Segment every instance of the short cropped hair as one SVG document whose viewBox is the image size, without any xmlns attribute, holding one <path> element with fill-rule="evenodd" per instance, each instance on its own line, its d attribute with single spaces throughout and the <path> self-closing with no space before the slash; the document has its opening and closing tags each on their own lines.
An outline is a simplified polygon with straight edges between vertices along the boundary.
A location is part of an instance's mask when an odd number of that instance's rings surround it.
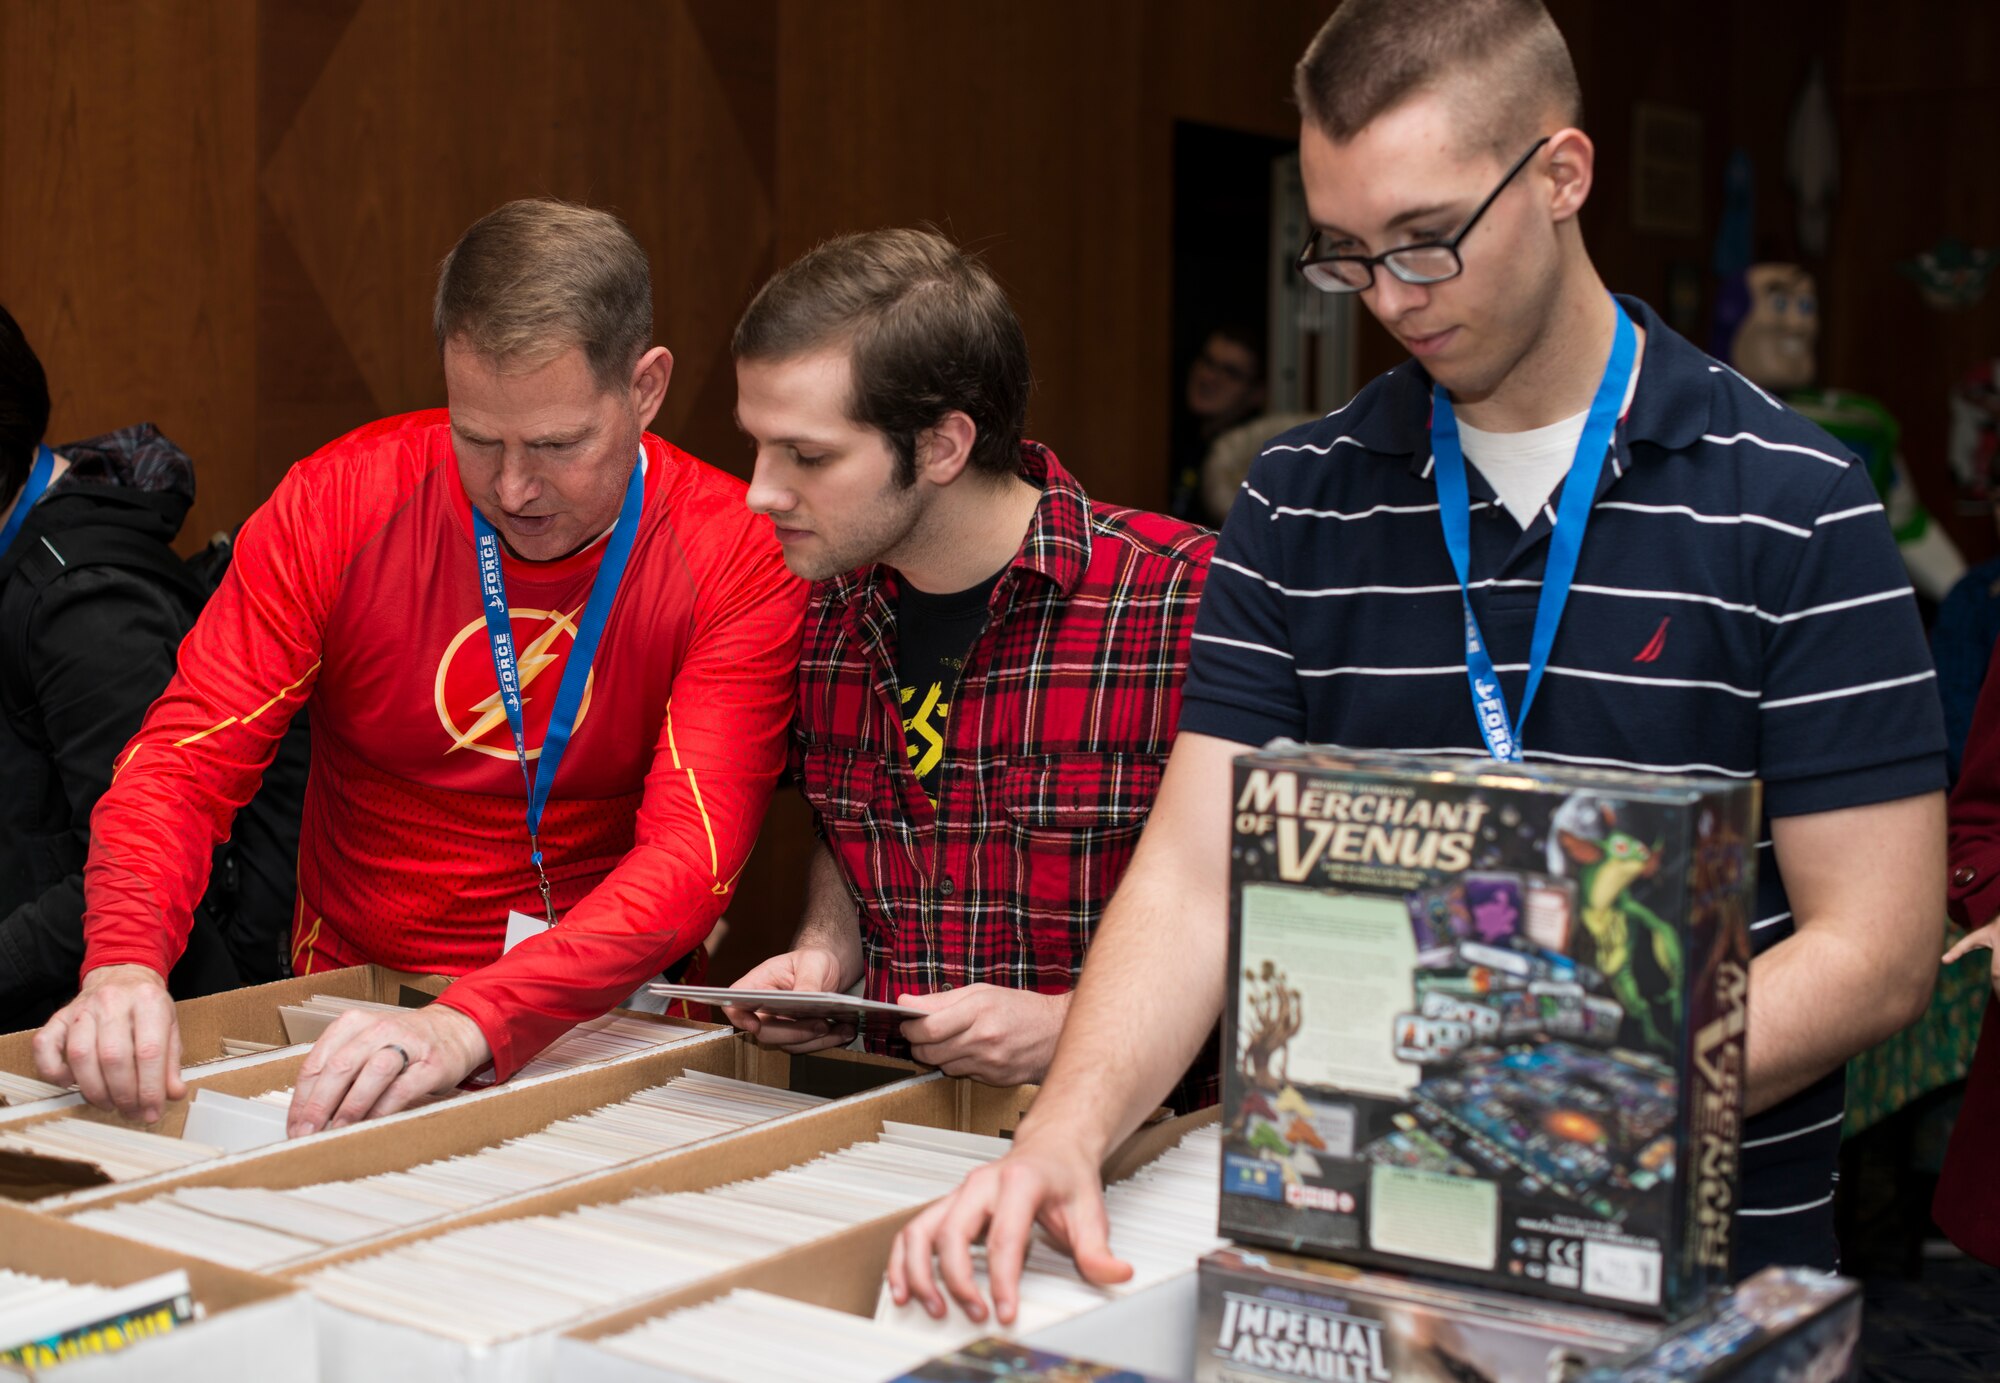
<svg viewBox="0 0 2000 1383">
<path fill-rule="evenodd" d="M 1568 47 L 1541 0 L 1344 0 L 1315 36 L 1295 69 L 1294 95 L 1304 117 L 1337 143 L 1345 143 L 1376 119 L 1422 91 L 1437 90 L 1454 75 L 1475 72 L 1480 76 L 1478 124 L 1469 142 L 1510 158 L 1520 151 L 1512 146 L 1552 131 L 1539 125 L 1551 115 L 1565 126 L 1582 123 L 1582 96 Z"/>
<path fill-rule="evenodd" d="M 0 509 L 12 502 L 25 486 L 39 445 L 43 443 L 52 407 L 44 368 L 15 319 L 0 306 Z"/>
<path fill-rule="evenodd" d="M 917 439 L 953 411 L 963 411 L 977 428 L 968 463 L 980 472 L 1017 475 L 1031 379 L 1024 331 L 1004 291 L 979 260 L 930 229 L 899 228 L 847 235 L 822 243 L 766 282 L 735 328 L 731 349 L 736 360 L 786 360 L 841 344 L 849 348 L 853 388 L 847 411 L 850 420 L 882 432 L 898 459 L 897 480 L 906 487 L 914 482 Z"/>
<path fill-rule="evenodd" d="M 458 338 L 488 361 L 537 365 L 572 346 L 581 347 L 596 379 L 605 390 L 621 389 L 652 338 L 652 294 L 648 256 L 624 223 L 611 213 L 553 199 L 521 199 L 505 204 L 478 220 L 464 233 L 440 266 L 433 323 L 439 349 Z"/>
</svg>

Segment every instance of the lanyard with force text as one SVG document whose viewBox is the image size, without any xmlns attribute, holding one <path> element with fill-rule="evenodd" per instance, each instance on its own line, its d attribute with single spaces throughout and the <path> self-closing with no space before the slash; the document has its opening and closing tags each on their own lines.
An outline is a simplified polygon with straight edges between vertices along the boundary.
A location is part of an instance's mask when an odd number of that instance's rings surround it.
<svg viewBox="0 0 2000 1383">
<path fill-rule="evenodd" d="M 54 453 L 45 445 L 38 448 L 37 455 L 11 514 L 4 527 L 0 529 L 0 554 L 5 554 L 24 524 L 29 511 L 51 484 L 54 464 Z"/>
<path fill-rule="evenodd" d="M 508 719 L 527 790 L 527 821 L 533 865 L 548 922 L 555 925 L 551 886 L 544 870 L 538 829 L 556 775 L 577 720 L 599 641 L 630 555 L 643 502 L 643 465 L 634 465 L 617 521 L 608 539 L 581 618 L 576 627 L 536 767 L 531 768 L 526 744 L 520 680 L 497 535 L 475 507 L 473 514 L 483 607 L 500 696 Z"/>
<path fill-rule="evenodd" d="M 1510 718 L 1489 649 L 1480 632 L 1470 599 L 1470 507 L 1459 428 L 1445 387 L 1434 385 L 1431 437 L 1444 537 L 1461 590 L 1466 640 L 1466 667 L 1477 721 L 1490 753 L 1499 761 L 1520 761 L 1522 753 L 1520 736 L 1544 673 L 1577 567 L 1583 538 L 1606 454 L 1612 442 L 1636 350 L 1636 331 L 1629 317 L 1614 301 L 1617 319 L 1613 350 L 1589 411 L 1556 513 L 1533 629 L 1529 664 L 1518 718 Z"/>
</svg>

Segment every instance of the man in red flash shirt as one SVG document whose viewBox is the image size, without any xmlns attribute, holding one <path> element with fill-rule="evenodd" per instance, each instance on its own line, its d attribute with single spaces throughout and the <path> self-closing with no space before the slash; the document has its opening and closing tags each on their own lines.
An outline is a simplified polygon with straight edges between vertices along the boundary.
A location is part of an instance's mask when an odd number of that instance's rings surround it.
<svg viewBox="0 0 2000 1383">
<path fill-rule="evenodd" d="M 182 1090 L 174 1014 L 162 978 L 183 944 L 213 846 L 252 791 L 290 716 L 310 701 L 316 736 L 300 848 L 292 965 L 297 973 L 364 962 L 462 976 L 436 1005 L 404 1014 L 343 1016 L 302 1064 L 289 1124 L 293 1135 L 396 1110 L 491 1063 L 503 1079 L 572 1024 L 605 1011 L 647 977 L 695 952 L 727 901 L 783 762 L 805 585 L 788 574 L 769 528 L 744 510 L 744 486 L 644 431 L 668 389 L 672 356 L 651 342 L 651 286 L 646 254 L 613 216 L 560 203 L 524 200 L 500 208 L 469 229 L 442 267 L 435 314 L 449 407 L 375 422 L 300 462 L 243 530 L 229 576 L 183 647 L 178 673 L 125 752 L 92 821 L 83 990 L 35 1039 L 42 1075 L 76 1082 L 89 1100 L 150 1121 Z M 509 911 L 562 920 L 502 954 Z"/>
</svg>

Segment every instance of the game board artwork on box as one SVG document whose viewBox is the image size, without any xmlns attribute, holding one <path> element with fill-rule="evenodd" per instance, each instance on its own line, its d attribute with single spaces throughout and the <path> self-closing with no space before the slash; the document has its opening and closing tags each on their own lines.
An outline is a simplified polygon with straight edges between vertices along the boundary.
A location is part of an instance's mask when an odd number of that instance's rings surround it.
<svg viewBox="0 0 2000 1383">
<path fill-rule="evenodd" d="M 1254 1242 L 1666 1315 L 1729 1275 L 1728 1219 L 1734 1207 L 1756 814 L 1755 785 L 1289 750 L 1238 759 L 1232 856 L 1232 988 L 1225 1083 L 1224 1232 Z"/>
</svg>

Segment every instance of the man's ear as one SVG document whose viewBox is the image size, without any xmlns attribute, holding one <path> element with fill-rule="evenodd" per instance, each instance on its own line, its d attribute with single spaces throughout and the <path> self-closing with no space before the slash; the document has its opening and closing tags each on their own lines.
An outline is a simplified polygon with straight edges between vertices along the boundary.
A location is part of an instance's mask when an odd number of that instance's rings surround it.
<svg viewBox="0 0 2000 1383">
<path fill-rule="evenodd" d="M 1550 210 L 1555 221 L 1560 222 L 1574 218 L 1585 204 L 1593 184 L 1594 170 L 1594 146 L 1588 136 L 1572 126 L 1558 132 L 1544 151 L 1550 185 Z"/>
<path fill-rule="evenodd" d="M 977 439 L 977 426 L 964 411 L 952 410 L 917 438 L 916 468 L 918 476 L 938 486 L 949 485 L 962 474 L 969 463 L 971 450 Z"/>
<path fill-rule="evenodd" d="M 643 354 L 635 365 L 630 384 L 631 396 L 642 430 L 651 424 L 666 397 L 673 366 L 673 357 L 665 346 L 654 346 Z"/>
</svg>

